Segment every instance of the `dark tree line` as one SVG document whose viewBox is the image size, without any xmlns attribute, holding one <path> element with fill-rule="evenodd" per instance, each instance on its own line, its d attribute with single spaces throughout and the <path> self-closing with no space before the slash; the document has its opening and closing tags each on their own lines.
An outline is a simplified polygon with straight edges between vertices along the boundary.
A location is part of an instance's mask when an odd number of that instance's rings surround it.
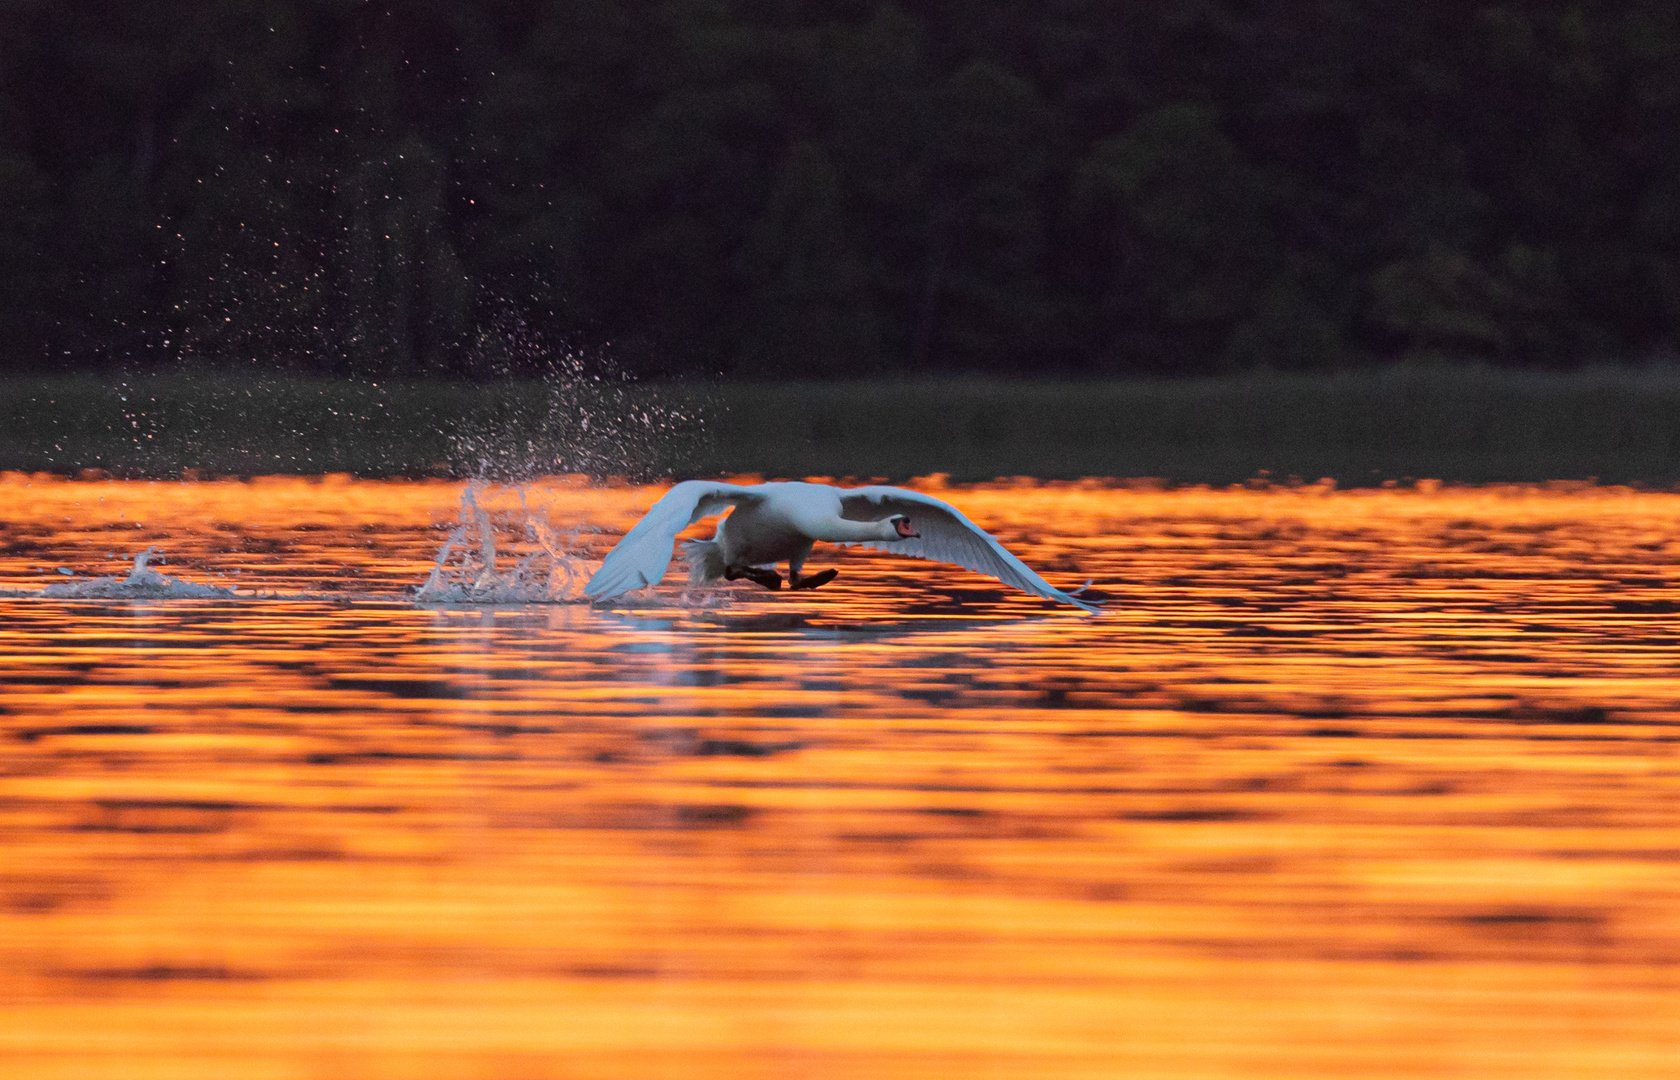
<svg viewBox="0 0 1680 1080">
<path fill-rule="evenodd" d="M 1670 1 L 1465 3 L 1454 0 L 898 0 L 401 0 L 0 1 L 0 365 L 32 370 L 193 358 L 362 375 L 490 374 L 519 367 L 532 340 L 608 350 L 621 364 L 647 372 L 816 375 L 935 369 L 1123 373 L 1321 367 L 1425 352 L 1547 366 L 1672 354 L 1680 324 L 1680 6 Z"/>
</svg>

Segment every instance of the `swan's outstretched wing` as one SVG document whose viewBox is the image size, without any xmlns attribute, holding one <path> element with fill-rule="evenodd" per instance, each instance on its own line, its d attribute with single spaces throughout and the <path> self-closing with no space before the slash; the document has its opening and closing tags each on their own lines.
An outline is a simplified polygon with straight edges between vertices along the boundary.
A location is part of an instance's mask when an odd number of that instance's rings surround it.
<svg viewBox="0 0 1680 1080">
<path fill-rule="evenodd" d="M 673 556 L 673 542 L 677 533 L 699 519 L 720 513 L 731 506 L 758 501 L 764 496 L 754 488 L 738 485 L 693 480 L 681 482 L 669 490 L 627 534 L 622 537 L 584 588 L 584 594 L 591 599 L 607 599 L 631 590 L 659 583 Z"/>
<path fill-rule="evenodd" d="M 842 517 L 851 520 L 882 520 L 900 513 L 907 516 L 920 537 L 897 541 L 864 542 L 861 546 L 899 555 L 952 563 L 999 580 L 1028 593 L 1077 606 L 1093 614 L 1100 610 L 1096 605 L 1056 589 L 950 504 L 928 495 L 897 487 L 873 486 L 841 491 Z"/>
</svg>

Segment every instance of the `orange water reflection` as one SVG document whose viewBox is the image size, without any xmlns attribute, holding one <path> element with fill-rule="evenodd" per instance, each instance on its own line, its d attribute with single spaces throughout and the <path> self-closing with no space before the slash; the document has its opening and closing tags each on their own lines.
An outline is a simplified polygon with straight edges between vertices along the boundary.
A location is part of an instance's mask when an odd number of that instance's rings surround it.
<svg viewBox="0 0 1680 1080">
<path fill-rule="evenodd" d="M 841 579 L 810 595 L 730 587 L 721 606 L 668 589 L 623 607 L 422 608 L 409 601 L 456 512 L 459 486 L 435 483 L 74 484 L 10 477 L 0 483 L 0 589 L 35 590 L 63 575 L 111 572 L 147 543 L 164 547 L 172 575 L 238 587 L 235 601 L 106 602 L 0 599 L 0 1073 L 22 1077 L 1359 1077 L 1668 1077 L 1680 1059 L 1680 636 L 1679 496 L 1611 490 L 1165 491 L 1004 484 L 949 495 L 1060 586 L 1095 577 L 1112 610 L 1097 620 L 1001 590 L 971 574 L 861 553 L 834 553 Z M 544 503 L 558 525 L 624 529 L 656 492 L 553 484 Z M 612 537 L 582 532 L 577 542 L 597 556 Z"/>
</svg>

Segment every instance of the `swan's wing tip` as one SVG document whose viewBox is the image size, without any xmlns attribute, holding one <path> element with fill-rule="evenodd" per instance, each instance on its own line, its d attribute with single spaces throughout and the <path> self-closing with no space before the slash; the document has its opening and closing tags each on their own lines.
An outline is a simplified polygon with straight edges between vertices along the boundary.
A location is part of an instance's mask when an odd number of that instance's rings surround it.
<svg viewBox="0 0 1680 1080">
<path fill-rule="evenodd" d="M 1094 584 L 1094 578 L 1089 578 L 1079 587 L 1059 592 L 1059 598 L 1064 600 L 1071 604 L 1080 608 L 1088 614 L 1101 615 L 1105 609 L 1103 600 L 1087 600 L 1082 596 Z"/>
<path fill-rule="evenodd" d="M 1078 595 L 1078 591 L 1068 592 L 1052 588 L 1050 594 L 1040 593 L 1044 598 L 1073 606 L 1090 615 L 1101 615 L 1105 609 L 1100 601 L 1085 600 Z"/>
</svg>

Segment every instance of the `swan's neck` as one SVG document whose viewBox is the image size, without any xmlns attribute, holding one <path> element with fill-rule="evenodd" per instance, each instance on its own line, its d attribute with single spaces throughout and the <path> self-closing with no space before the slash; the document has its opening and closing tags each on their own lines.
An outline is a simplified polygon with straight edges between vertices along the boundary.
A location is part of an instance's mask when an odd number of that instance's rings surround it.
<svg viewBox="0 0 1680 1080">
<path fill-rule="evenodd" d="M 822 524 L 825 535 L 813 535 L 812 539 L 834 543 L 853 543 L 879 541 L 896 541 L 901 539 L 892 521 L 854 521 L 836 517 Z"/>
</svg>

